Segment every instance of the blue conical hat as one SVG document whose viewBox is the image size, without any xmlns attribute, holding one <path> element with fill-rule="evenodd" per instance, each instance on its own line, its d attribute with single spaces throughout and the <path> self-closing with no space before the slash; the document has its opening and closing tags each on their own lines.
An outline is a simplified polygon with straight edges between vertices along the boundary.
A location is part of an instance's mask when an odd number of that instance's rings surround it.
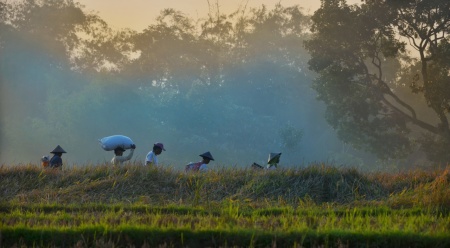
<svg viewBox="0 0 450 248">
<path fill-rule="evenodd" d="M 214 161 L 214 159 L 209 151 L 204 153 L 200 155 L 198 155 L 204 158 L 207 158 Z"/>
<path fill-rule="evenodd" d="M 66 153 L 66 152 L 59 144 L 54 150 L 49 153 L 51 153 L 55 154 L 56 153 Z"/>
</svg>

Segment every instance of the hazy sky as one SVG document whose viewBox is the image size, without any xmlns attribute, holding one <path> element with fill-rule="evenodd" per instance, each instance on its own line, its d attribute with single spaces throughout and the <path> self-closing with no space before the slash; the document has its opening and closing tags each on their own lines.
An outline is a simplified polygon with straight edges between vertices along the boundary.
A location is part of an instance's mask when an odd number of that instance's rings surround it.
<svg viewBox="0 0 450 248">
<path fill-rule="evenodd" d="M 141 31 L 154 22 L 160 11 L 166 8 L 173 8 L 186 14 L 195 20 L 206 16 L 208 12 L 208 0 L 74 0 L 85 6 L 85 10 L 95 12 L 113 28 L 130 28 Z M 264 4 L 271 10 L 277 3 L 281 3 L 284 7 L 298 5 L 304 9 L 306 13 L 312 14 L 320 5 L 320 0 L 219 0 L 220 12 L 230 14 L 248 1 L 247 7 L 258 7 Z M 347 0 L 347 3 L 352 4 L 361 2 L 361 0 Z M 216 0 L 209 0 L 210 5 L 215 5 Z"/>
</svg>

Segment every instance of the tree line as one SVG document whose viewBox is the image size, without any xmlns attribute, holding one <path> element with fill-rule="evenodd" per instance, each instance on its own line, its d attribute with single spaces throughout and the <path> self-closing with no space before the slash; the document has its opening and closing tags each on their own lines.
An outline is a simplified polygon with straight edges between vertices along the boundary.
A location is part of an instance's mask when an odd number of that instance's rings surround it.
<svg viewBox="0 0 450 248">
<path fill-rule="evenodd" d="M 285 7 L 278 3 L 272 10 L 264 6 L 248 9 L 244 6 L 229 14 L 222 13 L 214 6 L 206 18 L 194 20 L 174 9 L 163 9 L 158 18 L 141 32 L 129 29 L 114 30 L 98 16 L 88 12 L 74 0 L 27 0 L 18 2 L 0 2 L 0 32 L 2 99 L 1 139 L 5 154 L 12 154 L 19 148 L 31 152 L 36 150 L 31 140 L 54 144 L 63 138 L 68 144 L 78 144 L 70 150 L 85 154 L 86 158 L 96 158 L 94 147 L 86 152 L 83 148 L 92 146 L 93 138 L 120 132 L 142 137 L 142 131 L 155 139 L 166 138 L 170 143 L 179 145 L 173 152 L 179 154 L 176 161 L 189 159 L 193 151 L 182 148 L 188 146 L 209 147 L 224 152 L 223 162 L 233 163 L 235 157 L 243 157 L 246 163 L 274 149 L 289 150 L 292 161 L 304 159 L 315 160 L 325 152 L 319 148 L 326 142 L 331 153 L 344 143 L 356 149 L 348 159 L 356 164 L 359 151 L 372 153 L 382 160 L 415 158 L 422 154 L 428 161 L 444 163 L 449 161 L 450 136 L 448 120 L 450 92 L 448 74 L 450 64 L 448 47 L 449 5 L 446 1 L 365 1 L 359 5 L 347 5 L 345 1 L 323 0 L 320 9 L 311 16 L 305 15 L 298 6 Z M 149 147 L 151 142 L 143 139 L 141 143 Z M 409 54 L 408 46 L 417 54 Z"/>
</svg>

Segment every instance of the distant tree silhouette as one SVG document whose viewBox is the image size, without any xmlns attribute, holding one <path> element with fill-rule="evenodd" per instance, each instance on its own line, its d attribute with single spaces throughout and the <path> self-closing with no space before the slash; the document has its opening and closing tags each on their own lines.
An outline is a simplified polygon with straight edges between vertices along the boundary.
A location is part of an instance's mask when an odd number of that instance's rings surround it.
<svg viewBox="0 0 450 248">
<path fill-rule="evenodd" d="M 449 41 L 450 23 L 450 1 L 394 1 L 389 0 L 377 1 L 367 0 L 359 6 L 348 6 L 345 1 L 333 0 L 323 0 L 320 9 L 313 14 L 312 38 L 305 44 L 312 57 L 309 61 L 309 68 L 318 73 L 313 87 L 319 94 L 318 98 L 327 105 L 327 119 L 343 141 L 376 154 L 382 159 L 404 157 L 416 150 L 425 152 L 430 160 L 445 163 L 450 161 L 450 127 L 448 121 L 450 109 Z M 408 99 L 404 93 L 408 88 L 411 93 L 420 95 L 423 107 Z M 435 118 L 425 118 L 417 112 L 427 108 L 426 113 L 434 113 Z M 408 57 L 406 48 L 409 44 L 415 57 Z"/>
</svg>

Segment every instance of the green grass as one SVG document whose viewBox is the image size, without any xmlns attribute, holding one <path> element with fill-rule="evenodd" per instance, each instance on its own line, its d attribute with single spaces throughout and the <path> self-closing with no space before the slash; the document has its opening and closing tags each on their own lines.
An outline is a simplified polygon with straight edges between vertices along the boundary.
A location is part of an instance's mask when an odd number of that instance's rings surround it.
<svg viewBox="0 0 450 248">
<path fill-rule="evenodd" d="M 156 169 L 133 165 L 115 168 L 103 165 L 74 168 L 61 171 L 45 170 L 33 165 L 20 166 L 1 166 L 0 171 L 0 247 L 22 246 L 27 247 L 59 247 L 63 246 L 92 247 L 116 246 L 157 247 L 374 247 L 445 247 L 450 245 L 450 183 L 449 169 L 400 174 L 370 173 L 366 174 L 350 168 L 339 168 L 323 165 L 312 165 L 305 168 L 271 171 L 255 171 L 243 169 L 222 169 L 200 174 L 187 174 L 168 168 Z"/>
<path fill-rule="evenodd" d="M 42 204 L 25 206 L 12 204 L 3 204 L 0 212 L 2 241 L 5 246 L 21 245 L 32 246 L 39 243 L 58 246 L 72 245 L 80 242 L 89 247 L 99 241 L 124 246 L 133 244 L 139 246 L 146 244 L 150 246 L 168 244 L 175 246 L 213 246 L 214 243 L 245 247 L 253 245 L 260 247 L 269 246 L 274 243 L 281 247 L 302 244 L 324 245 L 327 241 L 330 248 L 342 242 L 350 247 L 368 244 L 377 246 L 408 245 L 415 247 L 426 247 L 450 244 L 449 227 L 450 215 L 417 209 L 409 210 L 393 210 L 385 207 L 379 208 L 325 208 L 315 207 L 304 209 L 273 208 L 239 212 L 235 210 L 229 211 L 225 208 L 212 211 L 183 207 L 155 207 L 139 205 L 83 205 L 63 206 Z"/>
</svg>

